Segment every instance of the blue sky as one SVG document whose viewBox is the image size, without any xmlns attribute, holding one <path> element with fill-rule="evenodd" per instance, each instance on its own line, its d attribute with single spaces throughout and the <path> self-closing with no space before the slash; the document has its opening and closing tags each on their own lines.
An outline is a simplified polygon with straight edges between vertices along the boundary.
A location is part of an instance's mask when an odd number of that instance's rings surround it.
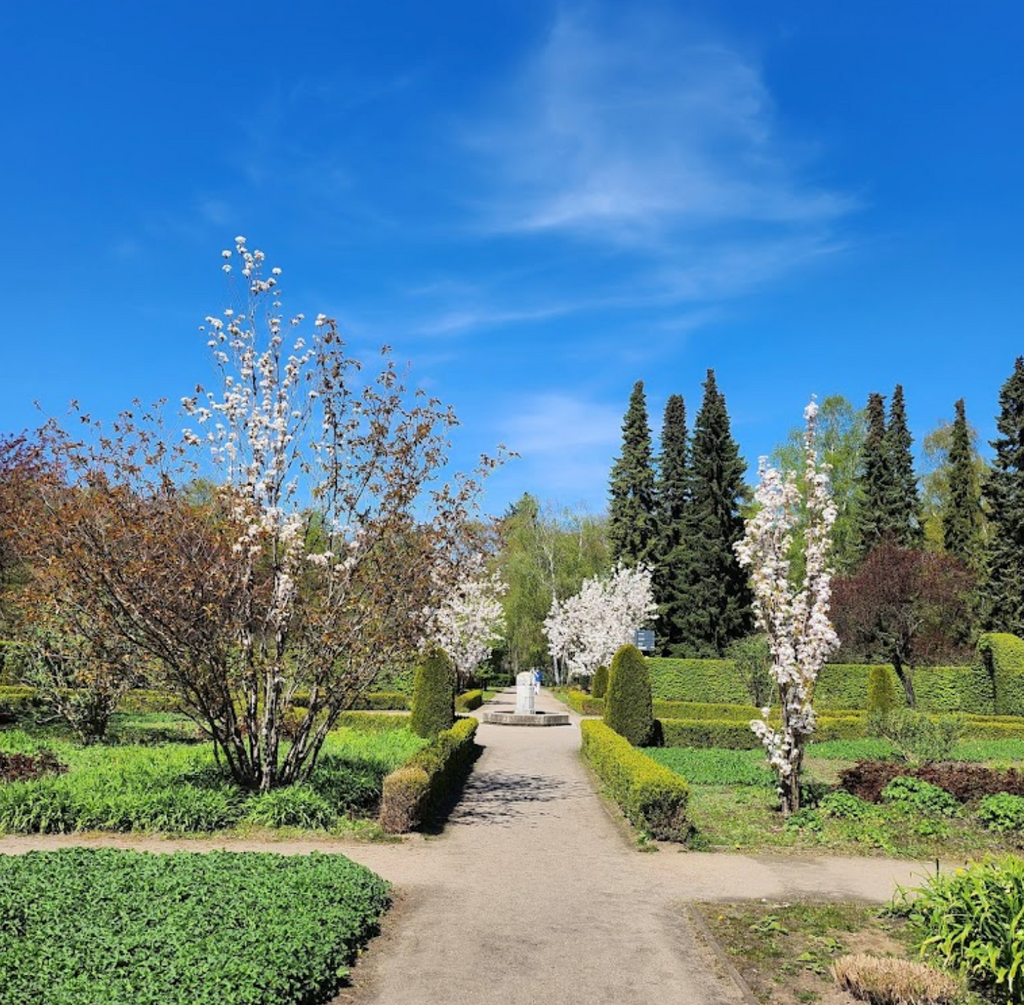
<svg viewBox="0 0 1024 1005">
<path fill-rule="evenodd" d="M 241 233 L 282 269 L 287 308 L 337 317 L 358 354 L 388 342 L 422 385 L 454 406 L 462 420 L 453 455 L 462 467 L 501 440 L 523 455 L 492 479 L 485 504 L 495 513 L 526 490 L 557 503 L 601 510 L 631 386 L 644 379 L 655 433 L 667 395 L 681 392 L 693 419 L 706 369 L 714 367 L 749 469 L 797 424 L 809 394 L 845 394 L 857 404 L 902 382 L 917 443 L 965 396 L 969 420 L 991 438 L 999 388 L 1024 350 L 1024 70 L 1024 7 L 1017 0 L 911 3 L 793 0 L 634 4 L 487 0 L 421 3 L 93 3 L 40 1 L 0 7 L 4 211 L 0 247 L 5 276 L 0 432 L 37 424 L 36 400 L 58 416 L 72 397 L 96 415 L 111 415 L 134 398 L 176 400 L 213 375 L 199 323 L 228 304 L 219 252 Z"/>
</svg>

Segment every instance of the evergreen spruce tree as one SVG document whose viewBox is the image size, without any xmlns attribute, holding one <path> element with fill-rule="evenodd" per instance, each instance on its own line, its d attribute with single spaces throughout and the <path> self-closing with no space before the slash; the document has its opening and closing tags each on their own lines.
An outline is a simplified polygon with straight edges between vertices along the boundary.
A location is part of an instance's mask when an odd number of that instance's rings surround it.
<svg viewBox="0 0 1024 1005">
<path fill-rule="evenodd" d="M 687 509 L 679 617 L 680 641 L 677 652 L 722 655 L 729 643 L 750 633 L 752 622 L 751 595 L 746 574 L 740 567 L 733 546 L 742 538 L 745 528 L 738 508 L 745 489 L 743 479 L 745 464 L 732 437 L 725 399 L 716 386 L 714 370 L 708 371 L 703 400 L 695 424 L 691 450 L 690 498 Z"/>
<path fill-rule="evenodd" d="M 656 510 L 658 557 L 654 570 L 653 583 L 655 599 L 659 607 L 658 634 L 659 649 L 667 654 L 682 641 L 683 605 L 685 598 L 681 580 L 685 570 L 685 525 L 689 492 L 688 450 L 685 405 L 682 396 L 672 394 L 666 402 L 656 485 Z"/>
<path fill-rule="evenodd" d="M 998 438 L 990 442 L 996 453 L 983 493 L 988 503 L 990 535 L 983 572 L 982 601 L 986 626 L 990 630 L 1024 635 L 1024 357 L 1017 357 L 1013 373 L 1000 391 L 1000 413 L 997 419 Z"/>
<path fill-rule="evenodd" d="M 970 434 L 965 415 L 965 404 L 962 398 L 955 403 L 955 418 L 953 423 L 949 453 L 949 494 L 946 508 L 942 515 L 943 541 L 946 552 L 973 568 L 977 562 L 979 532 L 982 515 L 980 500 L 980 489 L 971 449 Z"/>
<path fill-rule="evenodd" d="M 652 563 L 656 549 L 656 525 L 654 515 L 654 475 L 652 449 L 643 382 L 637 381 L 633 389 L 623 425 L 623 453 L 615 462 L 611 471 L 609 523 L 609 542 L 612 562 L 633 566 L 639 563 Z"/>
<path fill-rule="evenodd" d="M 896 384 L 890 403 L 888 422 L 885 434 L 885 446 L 888 457 L 888 484 L 886 494 L 886 531 L 902 548 L 919 548 L 923 543 L 923 531 L 922 508 L 913 464 L 912 439 L 907 423 L 904 395 L 902 385 Z"/>
<path fill-rule="evenodd" d="M 889 531 L 888 503 L 891 496 L 891 486 L 892 482 L 887 445 L 884 399 L 881 394 L 874 392 L 868 396 L 865 414 L 867 428 L 862 447 L 858 486 L 859 503 L 856 509 L 856 531 L 861 558 L 883 540 Z"/>
</svg>

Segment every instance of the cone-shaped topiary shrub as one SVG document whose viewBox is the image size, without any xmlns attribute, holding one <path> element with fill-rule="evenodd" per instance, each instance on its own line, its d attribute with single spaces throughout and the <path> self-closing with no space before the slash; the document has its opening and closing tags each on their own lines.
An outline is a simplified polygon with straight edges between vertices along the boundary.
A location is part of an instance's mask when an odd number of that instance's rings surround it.
<svg viewBox="0 0 1024 1005">
<path fill-rule="evenodd" d="M 867 709 L 869 713 L 887 715 L 896 709 L 899 704 L 892 672 L 888 666 L 870 666 L 867 693 Z"/>
<path fill-rule="evenodd" d="M 455 720 L 455 705 L 456 681 L 454 669 L 450 659 L 442 649 L 435 647 L 426 652 L 416 669 L 415 674 L 410 727 L 418 735 L 425 738 L 433 738 L 439 733 L 452 727 Z"/>
<path fill-rule="evenodd" d="M 604 698 L 607 692 L 608 680 L 608 668 L 602 664 L 596 669 L 593 679 L 591 693 L 592 697 L 597 698 Z"/>
<path fill-rule="evenodd" d="M 605 697 L 604 721 L 609 727 L 629 741 L 634 746 L 644 746 L 650 742 L 654 734 L 655 722 L 653 712 L 651 681 L 645 658 L 634 645 L 625 645 L 617 651 L 611 662 L 608 685 Z"/>
</svg>

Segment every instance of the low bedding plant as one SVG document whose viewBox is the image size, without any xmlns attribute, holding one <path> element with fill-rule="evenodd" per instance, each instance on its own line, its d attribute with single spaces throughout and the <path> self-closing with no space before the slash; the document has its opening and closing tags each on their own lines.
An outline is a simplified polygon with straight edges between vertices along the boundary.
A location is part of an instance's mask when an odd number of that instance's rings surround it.
<svg viewBox="0 0 1024 1005">
<path fill-rule="evenodd" d="M 221 852 L 160 855 L 108 849 L 68 849 L 0 857 L 0 958 L 3 962 L 0 1005 L 96 1005 L 222 1005 L 308 1005 L 329 1000 L 337 991 L 360 946 L 373 934 L 378 919 L 388 905 L 388 884 L 368 870 L 339 855 L 282 856 L 271 854 Z"/>
<path fill-rule="evenodd" d="M 55 833 L 87 830 L 197 832 L 249 826 L 310 828 L 336 830 L 352 826 L 352 821 L 372 815 L 379 803 L 383 778 L 424 745 L 425 741 L 403 728 L 367 732 L 344 727 L 329 735 L 310 782 L 260 795 L 242 791 L 219 769 L 209 744 L 179 742 L 174 743 L 79 746 L 55 736 L 14 729 L 0 732 L 0 751 L 30 756 L 46 751 L 59 767 L 33 778 L 0 783 L 0 833 Z"/>
<path fill-rule="evenodd" d="M 740 849 L 825 847 L 845 853 L 952 859 L 974 857 L 987 851 L 1024 849 L 1024 794 L 1015 794 L 1020 803 L 992 792 L 1014 776 L 1009 770 L 1024 761 L 1024 741 L 972 741 L 959 744 L 952 753 L 960 765 L 950 768 L 929 767 L 920 769 L 895 761 L 886 764 L 882 783 L 869 799 L 837 786 L 843 773 L 854 767 L 855 761 L 895 757 L 895 750 L 880 738 L 810 744 L 807 749 L 803 807 L 787 819 L 778 814 L 776 794 L 761 751 L 684 748 L 646 748 L 647 755 L 686 778 L 690 785 L 689 815 L 697 831 L 690 846 Z"/>
</svg>

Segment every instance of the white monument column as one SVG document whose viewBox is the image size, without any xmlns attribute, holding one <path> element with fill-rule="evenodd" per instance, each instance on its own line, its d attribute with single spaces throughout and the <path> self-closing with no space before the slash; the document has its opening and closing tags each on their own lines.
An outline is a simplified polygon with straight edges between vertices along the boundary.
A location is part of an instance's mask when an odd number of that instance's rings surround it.
<svg viewBox="0 0 1024 1005">
<path fill-rule="evenodd" d="M 535 714 L 535 699 L 532 673 L 527 670 L 518 674 L 516 678 L 516 714 Z"/>
</svg>

